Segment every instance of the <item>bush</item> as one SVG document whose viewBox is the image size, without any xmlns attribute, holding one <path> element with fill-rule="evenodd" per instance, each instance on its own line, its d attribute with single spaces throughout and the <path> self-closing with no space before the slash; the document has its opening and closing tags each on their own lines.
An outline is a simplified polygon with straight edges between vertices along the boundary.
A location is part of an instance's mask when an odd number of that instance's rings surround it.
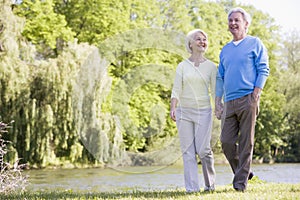
<svg viewBox="0 0 300 200">
<path fill-rule="evenodd" d="M 4 160 L 4 156 L 6 155 L 8 151 L 6 145 L 10 142 L 3 139 L 2 138 L 2 133 L 7 132 L 7 128 L 9 128 L 8 124 L 6 124 L 2 122 L 0 122 L 0 194 L 3 193 L 7 194 L 8 193 L 16 191 L 24 191 L 27 181 L 27 176 L 23 176 L 21 172 L 25 165 L 23 164 L 20 165 L 18 161 L 17 161 L 12 165 Z"/>
</svg>

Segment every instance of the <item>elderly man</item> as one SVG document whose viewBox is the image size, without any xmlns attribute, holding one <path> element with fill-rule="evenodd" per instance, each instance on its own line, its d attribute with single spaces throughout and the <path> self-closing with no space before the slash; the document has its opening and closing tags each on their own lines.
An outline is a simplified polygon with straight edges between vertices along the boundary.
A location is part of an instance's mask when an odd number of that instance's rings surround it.
<svg viewBox="0 0 300 200">
<path fill-rule="evenodd" d="M 261 92 L 269 75 L 269 71 L 267 50 L 259 38 L 247 35 L 248 28 L 251 22 L 251 17 L 243 8 L 234 8 L 228 12 L 228 27 L 234 39 L 226 44 L 221 51 L 216 83 L 216 106 L 215 113 L 217 118 L 222 120 L 221 142 L 223 151 L 231 167 L 234 174 L 233 183 L 233 187 L 238 191 L 242 191 L 246 190 L 248 179 L 252 178 L 253 174 L 250 170 L 252 159 L 254 143 L 255 125 L 259 109 L 259 101 Z M 222 101 L 224 95 L 224 108 Z"/>
</svg>

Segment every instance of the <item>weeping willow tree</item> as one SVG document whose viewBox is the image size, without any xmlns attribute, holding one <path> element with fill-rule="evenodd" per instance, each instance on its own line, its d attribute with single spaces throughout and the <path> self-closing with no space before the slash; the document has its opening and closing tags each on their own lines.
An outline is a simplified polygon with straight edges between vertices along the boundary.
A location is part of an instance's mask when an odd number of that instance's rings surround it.
<svg viewBox="0 0 300 200">
<path fill-rule="evenodd" d="M 3 135 L 10 138 L 8 139 L 16 145 L 18 140 L 25 141 L 24 134 L 26 134 L 26 118 L 27 109 L 28 99 L 30 91 L 29 86 L 30 75 L 28 62 L 30 62 L 30 52 L 34 50 L 28 45 L 22 41 L 21 31 L 25 21 L 22 19 L 12 15 L 11 8 L 7 1 L 2 1 L 0 5 L 1 7 L 0 21 L 1 31 L 0 39 L 1 43 L 0 65 L 1 95 L 1 102 L 0 106 L 1 112 L 1 117 L 2 121 L 11 122 L 14 118 L 15 122 L 15 127 L 18 127 L 18 130 L 13 130 L 20 133 L 18 134 Z M 10 146 L 14 153 L 17 153 L 17 145 Z M 17 155 L 12 153 L 10 153 L 14 160 Z M 20 59 L 21 56 L 24 59 Z"/>
<path fill-rule="evenodd" d="M 33 167 L 42 167 L 50 165 L 59 165 L 71 163 L 98 163 L 102 164 L 109 161 L 111 157 L 118 157 L 123 153 L 122 145 L 122 140 L 109 135 L 114 135 L 116 126 L 112 116 L 99 114 L 97 117 L 98 121 L 95 125 L 90 137 L 83 138 L 79 133 L 81 127 L 86 127 L 86 124 L 79 123 L 83 121 L 87 123 L 75 114 L 83 113 L 89 103 L 97 105 L 101 104 L 99 99 L 93 99 L 85 104 L 80 108 L 73 106 L 72 97 L 78 96 L 74 87 L 85 87 L 76 85 L 76 80 L 78 80 L 78 74 L 84 78 L 85 74 L 80 74 L 81 69 L 100 68 L 97 64 L 101 58 L 98 56 L 88 56 L 94 52 L 97 52 L 97 48 L 86 44 L 69 43 L 56 59 L 40 60 L 36 58 L 37 52 L 33 46 L 21 35 L 24 25 L 25 20 L 14 15 L 9 1 L 5 1 L 0 4 L 1 8 L 0 19 L 1 34 L 0 39 L 1 44 L 0 79 L 1 86 L 0 115 L 2 121 L 15 121 L 11 130 L 3 136 L 12 143 L 9 148 L 11 150 L 6 159 L 12 162 L 20 157 L 22 163 L 26 163 Z M 101 88 L 105 88 L 109 82 L 102 80 L 99 76 L 100 80 L 96 80 L 94 94 L 103 94 Z M 93 145 L 89 144 L 85 147 L 87 141 L 99 141 L 99 143 Z M 91 59 L 94 65 L 87 64 L 87 59 Z M 95 121 L 95 115 L 89 122 Z M 91 113 L 96 113 L 96 110 L 90 110 Z M 102 157 L 96 157 L 99 153 Z M 103 136 L 108 139 L 102 140 Z M 91 146 L 97 149 L 88 148 Z"/>
</svg>

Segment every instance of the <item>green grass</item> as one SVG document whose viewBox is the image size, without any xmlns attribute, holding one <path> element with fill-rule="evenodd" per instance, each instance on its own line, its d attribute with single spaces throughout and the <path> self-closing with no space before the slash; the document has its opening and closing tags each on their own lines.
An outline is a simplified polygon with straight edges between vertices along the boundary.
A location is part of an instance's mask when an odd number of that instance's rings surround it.
<svg viewBox="0 0 300 200">
<path fill-rule="evenodd" d="M 85 192 L 79 191 L 66 190 L 44 191 L 28 191 L 21 193 L 2 195 L 0 193 L 0 199 L 24 199 L 29 200 L 33 199 L 38 200 L 45 199 L 74 199 L 78 200 L 89 199 L 131 199 L 178 199 L 182 200 L 205 199 L 210 200 L 215 199 L 219 200 L 232 199 L 271 199 L 269 200 L 278 199 L 300 199 L 300 183 L 296 184 L 274 183 L 267 183 L 257 179 L 249 181 L 248 188 L 245 192 L 238 192 L 233 189 L 231 185 L 221 186 L 217 186 L 215 191 L 210 193 L 208 192 L 201 192 L 189 194 L 182 189 L 174 190 L 152 191 L 140 191 L 133 188 L 127 190 L 129 191 L 114 191 L 110 192 L 90 191 Z"/>
</svg>

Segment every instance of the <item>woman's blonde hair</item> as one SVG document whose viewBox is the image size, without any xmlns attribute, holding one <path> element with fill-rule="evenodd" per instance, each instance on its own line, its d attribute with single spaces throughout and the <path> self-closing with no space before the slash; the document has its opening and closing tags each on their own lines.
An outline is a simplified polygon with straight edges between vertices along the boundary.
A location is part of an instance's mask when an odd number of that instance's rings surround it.
<svg viewBox="0 0 300 200">
<path fill-rule="evenodd" d="M 202 30 L 200 29 L 195 29 L 189 32 L 188 33 L 186 37 L 186 41 L 185 45 L 188 52 L 191 53 L 192 53 L 192 50 L 190 46 L 190 43 L 193 39 L 194 41 L 194 35 L 195 33 L 199 33 L 203 34 L 206 38 L 207 40 L 208 38 L 207 34 Z M 205 51 L 207 49 L 206 47 Z"/>
</svg>

